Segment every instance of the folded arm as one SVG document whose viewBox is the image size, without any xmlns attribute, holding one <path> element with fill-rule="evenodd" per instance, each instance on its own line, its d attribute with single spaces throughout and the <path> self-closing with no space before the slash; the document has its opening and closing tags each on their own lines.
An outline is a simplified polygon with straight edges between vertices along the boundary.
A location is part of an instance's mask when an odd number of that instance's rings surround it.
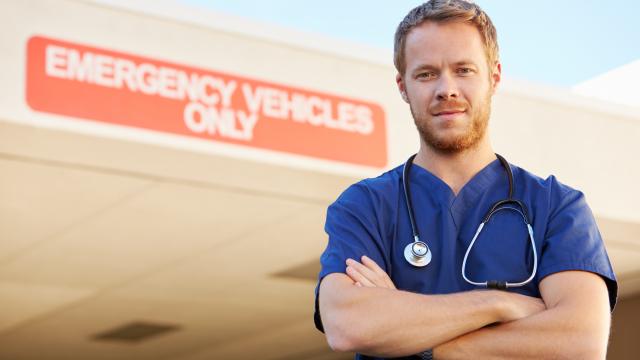
<svg viewBox="0 0 640 360">
<path fill-rule="evenodd" d="M 466 359 L 470 358 L 499 359 L 605 359 L 609 333 L 610 320 L 609 303 L 605 282 L 598 275 L 582 271 L 564 271 L 547 276 L 540 283 L 541 294 L 547 306 L 547 310 L 519 320 L 477 330 L 436 347 L 433 354 L 436 359 Z"/>
<path fill-rule="evenodd" d="M 519 319 L 544 310 L 544 305 L 541 300 L 517 294 L 491 290 L 472 291 L 447 295 L 425 295 L 396 290 L 384 272 L 378 268 L 367 273 L 368 277 L 385 286 L 354 286 L 353 270 L 356 266 L 362 273 L 367 271 L 362 264 L 351 262 L 349 275 L 336 273 L 326 276 L 320 284 L 319 307 L 326 335 L 330 346 L 336 351 L 353 351 L 374 356 L 393 357 L 412 355 L 446 342 L 493 323 Z M 368 281 L 361 277 L 361 282 Z"/>
</svg>

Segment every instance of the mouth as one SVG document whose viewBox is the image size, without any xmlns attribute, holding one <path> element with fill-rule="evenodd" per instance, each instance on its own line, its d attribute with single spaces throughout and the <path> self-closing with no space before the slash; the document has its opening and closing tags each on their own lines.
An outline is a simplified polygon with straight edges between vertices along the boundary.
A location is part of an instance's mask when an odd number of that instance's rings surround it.
<svg viewBox="0 0 640 360">
<path fill-rule="evenodd" d="M 437 112 L 432 115 L 437 116 L 442 116 L 453 115 L 462 114 L 466 112 L 466 110 L 460 109 L 451 109 L 449 110 L 445 110 Z"/>
<path fill-rule="evenodd" d="M 439 111 L 433 113 L 434 120 L 436 120 L 439 125 L 447 128 L 451 128 L 456 126 L 456 124 L 459 124 L 466 112 L 466 110 L 460 109 L 449 109 L 445 110 Z"/>
</svg>

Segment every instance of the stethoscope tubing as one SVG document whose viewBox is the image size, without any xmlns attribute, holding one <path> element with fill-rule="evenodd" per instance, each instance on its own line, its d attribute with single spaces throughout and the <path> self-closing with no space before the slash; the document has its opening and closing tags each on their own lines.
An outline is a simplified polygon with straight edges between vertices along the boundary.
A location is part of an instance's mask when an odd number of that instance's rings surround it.
<svg viewBox="0 0 640 360">
<path fill-rule="evenodd" d="M 420 241 L 415 219 L 412 202 L 412 199 L 409 192 L 409 182 L 408 178 L 410 169 L 413 163 L 413 160 L 417 154 L 414 154 L 408 159 L 403 168 L 403 185 L 405 198 L 408 212 L 412 229 L 413 237 L 415 243 Z"/>
<path fill-rule="evenodd" d="M 537 272 L 537 265 L 538 259 L 536 246 L 533 229 L 528 218 L 528 214 L 526 208 L 522 202 L 513 198 L 514 186 L 513 174 L 507 161 L 500 154 L 495 154 L 507 174 L 509 186 L 508 193 L 508 197 L 495 203 L 490 209 L 479 226 L 465 253 L 462 264 L 461 271 L 461 275 L 466 282 L 475 286 L 482 286 L 490 288 L 504 289 L 523 286 L 532 281 Z M 511 282 L 491 280 L 492 281 L 479 282 L 473 281 L 468 278 L 466 274 L 466 267 L 468 256 L 484 226 L 494 214 L 502 210 L 512 210 L 518 212 L 522 217 L 527 227 L 531 244 L 533 250 L 534 262 L 532 271 L 529 277 L 525 280 L 521 282 Z M 426 266 L 430 262 L 432 257 L 431 252 L 426 242 L 421 241 L 416 222 L 409 187 L 409 173 L 414 159 L 417 154 L 413 154 L 406 162 L 403 169 L 403 182 L 405 198 L 413 235 L 413 242 L 407 245 L 404 252 L 406 260 L 411 264 L 418 267 Z M 418 244 L 425 247 L 426 251 L 424 255 L 416 254 L 412 247 Z M 504 206 L 508 204 L 516 204 L 520 209 L 510 206 Z"/>
<path fill-rule="evenodd" d="M 495 209 L 494 213 L 503 210 L 511 209 L 521 214 L 527 227 L 533 253 L 534 262 L 531 274 L 526 280 L 517 283 L 503 282 L 502 286 L 506 288 L 519 287 L 523 286 L 532 281 L 537 271 L 537 250 L 532 226 L 528 223 L 523 213 L 519 209 L 508 207 Z M 476 282 L 469 279 L 466 275 L 466 267 L 468 256 L 484 226 L 487 223 L 483 221 L 479 226 L 472 240 L 467 248 L 462 264 L 461 272 L 464 280 L 473 285 L 480 286 L 489 287 L 489 281 L 481 282 Z"/>
</svg>

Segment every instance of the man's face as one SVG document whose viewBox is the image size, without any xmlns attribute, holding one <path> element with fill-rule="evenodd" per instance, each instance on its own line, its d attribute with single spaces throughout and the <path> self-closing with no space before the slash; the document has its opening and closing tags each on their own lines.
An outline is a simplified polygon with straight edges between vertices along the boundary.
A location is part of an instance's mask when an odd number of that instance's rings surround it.
<svg viewBox="0 0 640 360">
<path fill-rule="evenodd" d="M 417 127 L 422 138 L 432 149 L 442 153 L 457 153 L 472 148 L 484 137 L 490 113 L 491 98 L 500 79 L 500 65 L 489 68 L 480 34 L 476 28 L 469 24 L 454 22 L 439 24 L 432 22 L 426 22 L 408 32 L 405 44 L 406 67 L 403 76 L 398 75 L 397 80 L 400 91 L 406 93 L 405 100 L 408 102 Z"/>
</svg>

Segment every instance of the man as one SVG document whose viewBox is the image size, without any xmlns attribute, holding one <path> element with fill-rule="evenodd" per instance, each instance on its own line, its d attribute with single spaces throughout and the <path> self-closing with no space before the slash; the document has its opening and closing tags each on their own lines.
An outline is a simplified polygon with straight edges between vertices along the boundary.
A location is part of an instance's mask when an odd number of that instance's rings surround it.
<svg viewBox="0 0 640 360">
<path fill-rule="evenodd" d="M 322 268 L 316 293 L 316 326 L 325 332 L 330 347 L 337 351 L 354 351 L 360 359 L 412 356 L 417 353 L 423 358 L 450 359 L 605 359 L 611 313 L 616 301 L 617 283 L 592 214 L 580 192 L 558 182 L 553 176 L 543 180 L 516 166 L 502 163 L 495 155 L 486 131 L 490 113 L 491 99 L 501 79 L 496 32 L 488 16 L 477 6 L 462 0 L 432 0 L 412 10 L 396 30 L 394 62 L 398 71 L 397 84 L 402 97 L 409 105 L 421 139 L 418 154 L 405 165 L 411 170 L 403 175 L 404 165 L 351 186 L 328 208 L 325 228 L 330 240 L 321 258 Z M 413 213 L 420 241 L 426 243 L 431 261 L 404 252 L 413 241 L 409 212 Z M 509 200 L 488 216 L 487 212 L 495 202 L 505 198 Z M 499 279 L 493 285 L 504 290 L 488 289 L 485 280 Z M 413 209 L 406 202 L 411 196 Z"/>
</svg>

